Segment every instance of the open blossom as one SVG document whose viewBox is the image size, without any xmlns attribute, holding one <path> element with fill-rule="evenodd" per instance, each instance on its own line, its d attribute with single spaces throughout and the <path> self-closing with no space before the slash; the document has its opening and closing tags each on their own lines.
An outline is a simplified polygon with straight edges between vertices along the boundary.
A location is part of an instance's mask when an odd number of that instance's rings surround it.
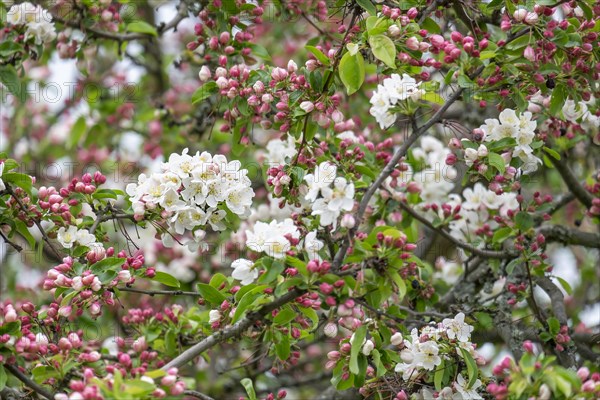
<svg viewBox="0 0 600 400">
<path fill-rule="evenodd" d="M 462 342 L 469 342 L 471 333 L 473 331 L 473 327 L 469 325 L 464 322 L 465 314 L 461 312 L 456 315 L 453 319 L 444 319 L 442 323 L 445 329 L 449 339 L 456 339 Z"/>
<path fill-rule="evenodd" d="M 227 214 L 225 208 L 242 218 L 248 217 L 254 194 L 247 170 L 241 168 L 241 164 L 238 160 L 228 161 L 224 155 L 212 155 L 206 152 L 190 155 L 187 148 L 180 154 L 171 154 L 167 162 L 161 165 L 161 171 L 147 176 L 141 173 L 137 183 L 129 184 L 126 189 L 136 216 L 143 217 L 147 211 L 154 211 L 158 206 L 172 215 L 167 221 L 170 229 L 180 235 L 188 231 L 193 232 L 203 230 L 208 224 L 213 230 L 220 231 L 226 228 L 224 220 Z M 167 246 L 172 244 L 172 239 L 169 234 L 162 237 Z M 194 240 L 204 236 L 192 235 Z"/>
<path fill-rule="evenodd" d="M 460 396 L 455 396 L 452 398 L 470 399 L 475 400 L 479 400 L 484 398 L 479 394 L 476 390 L 482 386 L 482 383 L 478 378 L 475 382 L 471 388 L 468 388 L 468 381 L 463 378 L 462 374 L 458 374 L 454 387 Z"/>
<path fill-rule="evenodd" d="M 414 354 L 414 358 L 413 363 L 417 366 L 419 366 L 427 370 L 433 370 L 436 366 L 441 364 L 441 358 L 438 354 L 439 352 L 439 348 L 437 344 L 433 341 L 427 341 L 418 345 L 418 352 Z"/>
<path fill-rule="evenodd" d="M 316 200 L 312 205 L 312 215 L 320 215 L 320 226 L 327 226 L 332 225 L 335 230 L 337 226 L 337 221 L 343 211 L 352 211 L 354 204 L 354 183 L 348 183 L 345 178 L 340 177 L 335 179 L 333 188 L 326 187 L 321 190 L 323 197 Z"/>
<path fill-rule="evenodd" d="M 317 239 L 317 231 L 310 231 L 306 236 L 304 240 L 304 247 L 305 251 L 309 254 L 309 259 L 318 259 L 319 257 L 318 253 L 324 246 L 323 241 Z"/>
<path fill-rule="evenodd" d="M 7 14 L 7 23 L 18 26 L 22 25 L 26 25 L 26 29 L 24 37 L 27 40 L 32 37 L 36 45 L 40 45 L 47 42 L 54 40 L 56 36 L 55 27 L 52 21 L 52 17 L 49 12 L 38 5 L 27 2 L 11 6 Z"/>
<path fill-rule="evenodd" d="M 329 162 L 323 162 L 318 166 L 313 174 L 308 174 L 303 178 L 307 183 L 309 189 L 305 197 L 306 200 L 311 201 L 315 201 L 319 193 L 323 194 L 322 190 L 327 189 L 336 178 L 337 170 L 337 166 Z"/>
<path fill-rule="evenodd" d="M 424 93 L 423 89 L 419 89 L 420 83 L 417 83 L 415 79 L 406 74 L 401 75 L 397 74 L 392 74 L 390 78 L 384 79 L 383 83 L 378 86 L 376 92 L 374 92 L 370 102 L 372 106 L 370 110 L 371 115 L 375 117 L 381 128 L 385 129 L 392 125 L 395 121 L 397 117 L 389 110 L 400 101 L 404 101 L 408 99 L 419 100 Z"/>
<path fill-rule="evenodd" d="M 270 140 L 266 147 L 267 150 L 266 161 L 270 167 L 274 167 L 286 164 L 286 159 L 291 160 L 297 153 L 294 139 L 290 134 L 285 142 L 279 139 Z"/>
<path fill-rule="evenodd" d="M 515 110 L 509 109 L 504 109 L 500 114 L 498 119 L 486 119 L 484 124 L 479 127 L 484 133 L 484 140 L 487 142 L 499 141 L 505 138 L 513 138 L 516 142 L 516 146 L 512 153 L 512 158 L 519 158 L 523 164 L 521 168 L 524 174 L 528 174 L 536 171 L 541 160 L 533 154 L 533 148 L 530 146 L 535 138 L 535 130 L 537 127 L 537 122 L 532 119 L 532 113 L 527 111 L 519 115 Z M 467 165 L 472 165 L 474 153 L 468 149 L 464 151 L 467 161 Z"/>
<path fill-rule="evenodd" d="M 268 224 L 260 221 L 256 222 L 252 230 L 247 230 L 246 235 L 247 239 L 246 244 L 248 248 L 256 252 L 264 252 L 270 256 L 276 258 L 284 258 L 287 252 L 292 249 L 292 244 L 288 238 L 299 241 L 300 233 L 292 220 L 288 218 L 280 222 L 274 220 Z"/>
<path fill-rule="evenodd" d="M 89 246 L 94 247 L 96 244 L 96 238 L 92 233 L 91 235 L 87 229 L 79 229 L 75 226 L 70 226 L 66 230 L 64 226 L 58 229 L 57 236 L 57 240 L 62 244 L 64 248 L 72 248 L 75 243 L 76 242 L 83 246 Z"/>
<path fill-rule="evenodd" d="M 241 258 L 236 260 L 232 262 L 231 267 L 235 270 L 231 273 L 233 278 L 240 281 L 241 285 L 247 285 L 252 283 L 258 276 L 258 270 L 253 268 L 254 263 L 249 260 Z"/>
</svg>

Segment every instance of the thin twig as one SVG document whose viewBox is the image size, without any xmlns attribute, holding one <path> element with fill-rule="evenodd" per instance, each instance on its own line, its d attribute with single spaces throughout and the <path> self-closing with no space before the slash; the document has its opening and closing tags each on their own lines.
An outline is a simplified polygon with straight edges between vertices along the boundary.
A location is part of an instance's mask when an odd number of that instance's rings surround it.
<svg viewBox="0 0 600 400">
<path fill-rule="evenodd" d="M 30 218 L 34 223 L 40 232 L 44 241 L 48 244 L 57 260 L 61 260 L 62 256 L 60 252 L 55 248 L 53 243 L 50 240 L 47 234 L 41 225 L 39 221 L 35 218 Z M 7 185 L 6 190 L 15 200 L 23 212 L 27 215 L 29 214 L 27 209 L 19 197 L 16 195 L 11 187 Z"/>
<path fill-rule="evenodd" d="M 118 287 L 116 289 L 122 292 L 129 292 L 133 293 L 146 294 L 150 296 L 160 295 L 177 296 L 185 296 L 202 297 L 202 294 L 198 292 L 187 291 L 177 290 L 172 291 L 170 290 L 150 290 L 140 289 L 128 287 Z"/>
</svg>

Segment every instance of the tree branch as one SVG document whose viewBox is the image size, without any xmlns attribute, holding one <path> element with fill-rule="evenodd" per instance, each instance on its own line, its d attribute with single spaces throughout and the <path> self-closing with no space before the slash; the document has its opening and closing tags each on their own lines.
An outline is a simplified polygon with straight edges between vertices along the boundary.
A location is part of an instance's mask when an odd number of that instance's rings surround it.
<svg viewBox="0 0 600 400">
<path fill-rule="evenodd" d="M 549 226 L 543 226 L 538 229 L 538 233 L 542 233 L 547 241 L 554 241 L 570 245 L 577 245 L 592 248 L 600 248 L 600 235 L 569 228 L 561 225 L 553 225 Z"/>
<path fill-rule="evenodd" d="M 26 386 L 33 390 L 37 393 L 49 400 L 54 400 L 54 395 L 44 388 L 32 380 L 21 372 L 16 365 L 10 364 L 4 364 L 4 368 L 7 370 L 18 379 Z"/>
<path fill-rule="evenodd" d="M 562 159 L 558 160 L 553 157 L 549 157 L 552 163 L 563 179 L 571 193 L 588 209 L 592 207 L 593 196 L 582 186 L 571 170 Z"/>
<path fill-rule="evenodd" d="M 262 319 L 276 309 L 292 301 L 305 292 L 305 290 L 295 288 L 284 295 L 265 305 L 256 311 L 248 313 L 246 317 L 237 322 L 233 325 L 220 331 L 216 332 L 188 349 L 165 365 L 162 369 L 167 370 L 173 367 L 180 367 L 192 360 L 199 355 L 210 348 L 235 336 L 241 335 L 246 330 L 251 327 L 254 323 Z"/>
<path fill-rule="evenodd" d="M 129 287 L 118 287 L 116 289 L 122 292 L 129 292 L 142 294 L 146 294 L 152 296 L 158 295 L 179 296 L 185 296 L 202 297 L 202 294 L 198 292 L 185 291 L 177 290 L 173 291 L 167 290 L 148 290 L 140 289 Z"/>
<path fill-rule="evenodd" d="M 406 211 L 414 218 L 457 246 L 465 250 L 484 258 L 503 259 L 515 258 L 516 254 L 508 251 L 500 251 L 481 249 L 461 241 L 450 234 L 440 227 L 435 227 L 432 223 L 409 206 L 407 204 L 400 202 L 399 205 L 402 209 Z"/>
</svg>

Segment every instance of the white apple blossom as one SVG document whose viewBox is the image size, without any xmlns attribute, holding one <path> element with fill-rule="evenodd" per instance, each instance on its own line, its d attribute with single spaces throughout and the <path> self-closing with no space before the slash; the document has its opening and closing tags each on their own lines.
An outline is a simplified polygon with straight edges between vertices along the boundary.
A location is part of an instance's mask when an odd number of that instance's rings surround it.
<svg viewBox="0 0 600 400">
<path fill-rule="evenodd" d="M 250 284 L 255 281 L 258 276 L 258 270 L 253 268 L 254 263 L 247 259 L 241 258 L 232 262 L 231 266 L 234 270 L 231 275 L 235 279 L 240 281 L 241 285 L 246 285 Z"/>
<path fill-rule="evenodd" d="M 532 154 L 534 150 L 531 145 L 535 138 L 535 130 L 537 127 L 537 122 L 532 119 L 532 113 L 527 111 L 520 114 L 511 109 L 505 109 L 500 114 L 498 119 L 489 119 L 485 120 L 485 124 L 479 127 L 485 134 L 484 141 L 489 142 L 498 141 L 505 138 L 514 138 L 517 144 L 512 152 L 512 158 L 519 158 L 523 163 L 521 169 L 523 173 L 528 174 L 536 171 L 541 160 Z M 465 156 L 467 165 L 471 166 L 475 160 L 473 150 L 471 149 L 465 149 Z M 563 108 L 563 114 L 570 115 L 570 107 Z M 477 157 L 483 157 L 479 153 Z"/>
<path fill-rule="evenodd" d="M 309 254 L 309 259 L 319 259 L 318 253 L 324 246 L 323 241 L 317 239 L 317 231 L 310 231 L 304 239 L 304 247 L 305 251 Z"/>
<path fill-rule="evenodd" d="M 449 339 L 456 339 L 462 342 L 467 342 L 470 340 L 471 332 L 473 331 L 473 327 L 469 325 L 464 322 L 465 314 L 461 312 L 456 315 L 453 319 L 445 319 L 441 322 L 446 330 L 446 333 Z"/>
<path fill-rule="evenodd" d="M 478 378 L 471 387 L 472 388 L 468 388 L 468 381 L 463 378 L 462 374 L 458 374 L 454 387 L 457 392 L 452 398 L 454 400 L 461 400 L 465 399 L 480 400 L 484 398 L 477 392 L 478 388 L 482 387 L 482 383 Z"/>
<path fill-rule="evenodd" d="M 289 135 L 286 141 L 279 139 L 270 140 L 266 147 L 267 152 L 266 157 L 266 163 L 271 167 L 275 167 L 286 164 L 286 159 L 291 160 L 297 153 L 295 142 L 293 136 Z"/>
<path fill-rule="evenodd" d="M 423 89 L 419 89 L 420 83 L 417 83 L 415 79 L 406 74 L 401 75 L 392 73 L 391 77 L 384 79 L 383 83 L 378 85 L 377 89 L 373 94 L 370 100 L 371 105 L 370 113 L 380 125 L 381 129 L 385 129 L 393 125 L 396 119 L 396 115 L 389 110 L 400 101 L 404 101 L 410 99 L 419 100 L 424 93 Z"/>
<path fill-rule="evenodd" d="M 7 14 L 7 23 L 17 26 L 26 25 L 26 29 L 24 39 L 33 38 L 36 45 L 40 45 L 47 42 L 54 40 L 56 36 L 55 27 L 53 23 L 51 14 L 40 6 L 27 2 L 15 5 L 10 8 Z"/>
<path fill-rule="evenodd" d="M 437 344 L 433 341 L 427 341 L 423 343 L 420 343 L 418 347 L 418 352 L 414 356 L 413 363 L 417 366 L 421 367 L 427 370 L 433 370 L 436 366 L 441 364 L 441 357 L 437 354 L 439 354 L 439 348 Z"/>
<path fill-rule="evenodd" d="M 308 192 L 305 196 L 305 199 L 309 201 L 315 201 L 322 189 L 329 188 L 336 178 L 337 170 L 337 166 L 329 162 L 320 163 L 313 174 L 307 174 L 304 178 L 308 186 Z"/>
<path fill-rule="evenodd" d="M 295 240 L 299 240 L 300 234 L 292 219 L 287 218 L 280 222 L 273 220 L 268 224 L 260 221 L 256 222 L 252 230 L 246 230 L 246 246 L 250 249 L 256 252 L 263 252 L 274 258 L 284 258 L 287 252 L 293 248 L 288 237 Z"/>
</svg>

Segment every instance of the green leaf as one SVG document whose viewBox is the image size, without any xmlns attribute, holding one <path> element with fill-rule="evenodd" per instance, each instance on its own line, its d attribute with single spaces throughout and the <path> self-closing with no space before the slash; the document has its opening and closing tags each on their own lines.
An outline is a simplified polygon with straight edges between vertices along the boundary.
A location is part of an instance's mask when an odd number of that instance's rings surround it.
<svg viewBox="0 0 600 400">
<path fill-rule="evenodd" d="M 369 42 L 373 55 L 378 59 L 384 63 L 391 68 L 395 68 L 396 48 L 394 44 L 390 38 L 384 35 L 380 34 L 369 37 Z"/>
<path fill-rule="evenodd" d="M 252 380 L 248 378 L 243 378 L 240 382 L 245 389 L 247 394 L 248 394 L 249 400 L 256 400 L 256 394 L 254 389 Z"/>
<path fill-rule="evenodd" d="M 560 322 L 554 317 L 552 317 L 547 320 L 547 322 L 550 334 L 554 337 L 555 336 L 559 333 L 560 329 Z"/>
<path fill-rule="evenodd" d="M 500 174 L 504 174 L 505 170 L 506 170 L 505 163 L 504 159 L 500 155 L 496 153 L 492 152 L 488 153 L 488 161 L 490 165 L 494 167 L 498 170 Z"/>
<path fill-rule="evenodd" d="M 299 307 L 299 309 L 301 313 L 312 321 L 312 325 L 311 330 L 313 330 L 317 328 L 319 322 L 319 318 L 318 315 L 315 310 L 311 308 Z"/>
<path fill-rule="evenodd" d="M 339 76 L 346 89 L 349 96 L 359 90 L 365 79 L 364 59 L 360 53 L 355 54 L 354 56 L 347 51 L 342 58 L 339 65 Z"/>
<path fill-rule="evenodd" d="M 27 95 L 23 90 L 23 85 L 21 81 L 18 76 L 16 69 L 11 65 L 0 65 L 0 82 L 18 99 L 23 103 L 26 99 Z"/>
<path fill-rule="evenodd" d="M 267 285 L 261 285 L 255 287 L 244 295 L 238 303 L 236 310 L 232 319 L 232 323 L 236 322 L 242 317 L 249 307 L 259 302 L 255 301 L 262 295 Z"/>
<path fill-rule="evenodd" d="M 505 227 L 498 229 L 494 234 L 492 240 L 493 243 L 501 243 L 512 234 L 512 228 L 510 227 Z"/>
<path fill-rule="evenodd" d="M 98 262 L 94 263 L 91 268 L 92 272 L 97 273 L 104 272 L 112 270 L 113 272 L 116 268 L 121 266 L 124 262 L 126 258 L 112 257 L 108 257 Z"/>
<path fill-rule="evenodd" d="M 506 45 L 506 48 L 510 50 L 515 50 L 526 47 L 530 42 L 531 38 L 530 39 L 530 35 L 524 35 L 510 42 Z"/>
<path fill-rule="evenodd" d="M 8 323 L 4 323 L 4 325 L 0 326 L 0 335 L 9 334 L 9 335 L 13 335 L 17 333 L 20 329 L 21 325 L 20 321 L 16 321 Z"/>
<path fill-rule="evenodd" d="M 478 373 L 478 369 L 476 363 L 470 354 L 464 349 L 460 348 L 461 353 L 466 363 L 468 376 L 469 378 L 467 388 L 471 388 L 477 380 Z"/>
<path fill-rule="evenodd" d="M 215 81 L 207 82 L 196 90 L 193 94 L 191 100 L 192 100 L 192 104 L 196 104 L 204 100 L 209 97 L 213 94 L 217 92 L 217 85 Z"/>
<path fill-rule="evenodd" d="M 427 92 L 421 96 L 420 100 L 431 102 L 440 105 L 444 105 L 445 101 L 443 97 L 437 93 L 433 92 Z"/>
<path fill-rule="evenodd" d="M 180 287 L 180 283 L 176 278 L 169 274 L 161 271 L 157 271 L 152 279 L 155 281 L 159 282 L 167 286 L 178 288 Z"/>
<path fill-rule="evenodd" d="M 436 391 L 440 391 L 443 387 L 442 382 L 444 375 L 445 371 L 444 362 L 442 361 L 440 365 L 436 368 L 434 376 L 434 383 Z"/>
<path fill-rule="evenodd" d="M 208 284 L 202 283 L 197 283 L 197 289 L 205 300 L 212 304 L 221 305 L 226 298 L 224 294 L 220 292 L 214 287 Z"/>
<path fill-rule="evenodd" d="M 381 360 L 381 354 L 377 349 L 373 349 L 371 355 L 373 362 L 373 363 L 376 367 L 376 376 L 379 377 L 384 376 L 387 371 L 386 367 L 385 366 Z"/>
<path fill-rule="evenodd" d="M 227 281 L 227 277 L 221 273 L 216 273 L 210 280 L 209 285 L 218 290 L 221 285 L 225 282 Z"/>
<path fill-rule="evenodd" d="M 31 176 L 21 173 L 10 172 L 2 174 L 2 180 L 7 183 L 11 183 L 25 190 L 26 192 L 31 193 L 32 183 Z"/>
<path fill-rule="evenodd" d="M 8 41 L 8 40 L 1 43 L 0 44 L 0 56 L 2 57 L 6 57 L 10 56 L 15 53 L 19 52 L 23 50 L 23 46 L 13 41 Z"/>
<path fill-rule="evenodd" d="M 128 24 L 126 30 L 130 32 L 148 34 L 154 36 L 158 36 L 156 29 L 154 26 L 144 21 L 135 21 Z"/>
<path fill-rule="evenodd" d="M 259 277 L 257 283 L 263 284 L 267 284 L 273 281 L 284 271 L 285 267 L 284 263 L 278 260 L 274 260 L 269 266 L 265 265 L 267 271 Z"/>
<path fill-rule="evenodd" d="M 398 292 L 399 300 L 403 299 L 406 294 L 407 290 L 406 284 L 397 271 L 390 271 L 390 273 L 389 274 L 396 285 L 398 289 Z"/>
<path fill-rule="evenodd" d="M 492 318 L 489 313 L 481 312 L 475 312 L 475 314 L 474 315 L 477 321 L 482 327 L 486 329 L 490 329 L 494 327 L 494 323 Z"/>
<path fill-rule="evenodd" d="M 356 3 L 362 7 L 365 10 L 372 16 L 378 15 L 377 14 L 377 10 L 374 4 L 369 0 L 356 0 Z"/>
<path fill-rule="evenodd" d="M 533 217 L 529 213 L 524 211 L 521 211 L 516 214 L 515 219 L 515 224 L 518 229 L 522 231 L 526 231 L 533 227 L 534 223 L 534 221 Z"/>
<path fill-rule="evenodd" d="M 72 128 L 70 137 L 68 138 L 67 145 L 67 149 L 71 149 L 78 144 L 81 140 L 83 136 L 86 131 L 86 124 L 85 117 L 81 116 L 76 121 Z"/>
<path fill-rule="evenodd" d="M 552 92 L 552 95 L 550 103 L 549 112 L 551 116 L 558 116 L 558 114 L 561 110 L 567 98 L 568 94 L 566 86 L 562 83 L 558 83 Z"/>
<path fill-rule="evenodd" d="M 296 312 L 295 312 L 290 308 L 283 308 L 273 319 L 273 323 L 277 325 L 285 325 L 291 321 L 296 317 Z"/>
<path fill-rule="evenodd" d="M 363 344 L 363 340 L 365 339 L 366 335 L 366 327 L 367 326 L 363 325 L 355 331 L 354 336 L 353 342 L 351 346 L 351 352 L 349 366 L 350 372 L 355 375 L 359 373 L 358 357 Z"/>
<path fill-rule="evenodd" d="M 560 154 L 556 151 L 552 149 L 545 146 L 542 149 L 550 156 L 553 158 L 557 160 L 561 160 L 561 158 Z"/>
<path fill-rule="evenodd" d="M 280 360 L 284 361 L 288 359 L 290 355 L 291 351 L 290 339 L 287 335 L 283 335 L 281 339 L 276 345 L 275 347 L 277 356 Z"/>
<path fill-rule="evenodd" d="M 427 17 L 421 24 L 422 28 L 427 30 L 428 32 L 433 34 L 437 34 L 441 33 L 441 31 L 440 27 L 437 22 L 436 22 L 431 18 Z"/>
<path fill-rule="evenodd" d="M 23 221 L 16 219 L 15 220 L 16 230 L 26 239 L 29 245 L 32 250 L 35 248 L 36 240 L 30 232 L 27 226 Z"/>
<path fill-rule="evenodd" d="M 160 369 L 156 369 L 156 370 L 149 371 L 144 373 L 144 375 L 149 377 L 152 379 L 157 379 L 162 377 L 166 375 L 167 374 L 166 371 Z"/>
<path fill-rule="evenodd" d="M 330 63 L 330 59 L 323 53 L 317 48 L 313 46 L 308 45 L 304 47 L 313 54 L 317 60 L 323 64 L 323 65 L 328 66 Z"/>
<path fill-rule="evenodd" d="M 6 385 L 7 379 L 8 379 L 7 374 L 3 366 L 1 364 L 0 367 L 0 391 L 4 389 Z"/>
<path fill-rule="evenodd" d="M 252 54 L 255 55 L 268 62 L 269 62 L 273 61 L 269 53 L 266 48 L 260 45 L 256 44 L 251 44 L 247 47 L 250 47 L 252 51 Z"/>
<path fill-rule="evenodd" d="M 125 387 L 125 393 L 132 398 L 144 398 L 155 390 L 156 386 L 154 384 L 144 381 L 140 379 L 136 379 L 134 380 L 130 380 L 126 382 Z"/>
<path fill-rule="evenodd" d="M 555 277 L 561 284 L 563 288 L 564 288 L 568 295 L 572 295 L 573 291 L 569 283 L 561 277 L 555 276 Z"/>
</svg>

